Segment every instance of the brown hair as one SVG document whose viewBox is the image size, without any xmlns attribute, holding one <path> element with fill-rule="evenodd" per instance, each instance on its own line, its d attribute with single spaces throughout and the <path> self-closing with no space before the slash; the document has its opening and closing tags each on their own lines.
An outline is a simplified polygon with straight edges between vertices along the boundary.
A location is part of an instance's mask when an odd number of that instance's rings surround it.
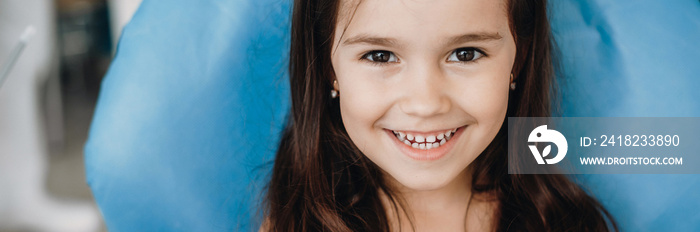
<svg viewBox="0 0 700 232">
<path fill-rule="evenodd" d="M 290 63 L 290 79 L 292 103 L 291 113 L 278 150 L 266 196 L 266 229 L 273 231 L 389 231 L 389 222 L 378 192 L 386 192 L 393 205 L 397 209 L 397 198 L 383 180 L 381 170 L 360 152 L 350 139 L 342 123 L 338 104 L 330 96 L 333 68 L 331 64 L 332 39 L 340 6 L 338 0 L 295 0 L 292 20 Z M 472 175 L 472 192 L 493 197 L 498 204 L 493 227 L 498 231 L 597 231 L 618 230 L 615 222 L 603 207 L 576 184 L 563 175 L 508 175 L 506 130 L 504 123 L 497 136 L 473 163 L 478 168 Z M 547 16 L 545 0 L 506 0 L 511 29 L 516 41 L 516 58 L 513 70 L 518 88 L 510 94 L 507 117 L 545 117 L 550 115 L 554 72 L 552 61 L 553 46 Z"/>
</svg>

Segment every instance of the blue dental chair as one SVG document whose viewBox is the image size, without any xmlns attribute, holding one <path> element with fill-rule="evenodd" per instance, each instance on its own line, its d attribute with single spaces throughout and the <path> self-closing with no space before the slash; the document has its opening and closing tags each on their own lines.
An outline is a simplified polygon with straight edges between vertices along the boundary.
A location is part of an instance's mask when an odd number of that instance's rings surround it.
<svg viewBox="0 0 700 232">
<path fill-rule="evenodd" d="M 85 152 L 87 179 L 110 231 L 257 231 L 260 222 L 262 194 L 289 106 L 287 71 L 291 2 L 287 0 L 185 0 L 157 1 L 145 0 L 122 34 L 114 61 L 103 83 Z M 553 33 L 562 53 L 562 95 L 563 117 L 638 117 L 700 117 L 700 81 L 697 77 L 700 72 L 700 2 L 695 0 L 651 1 L 564 0 L 550 2 Z M 573 177 L 583 182 L 613 215 L 624 231 L 700 231 L 700 175 L 579 175 Z"/>
</svg>

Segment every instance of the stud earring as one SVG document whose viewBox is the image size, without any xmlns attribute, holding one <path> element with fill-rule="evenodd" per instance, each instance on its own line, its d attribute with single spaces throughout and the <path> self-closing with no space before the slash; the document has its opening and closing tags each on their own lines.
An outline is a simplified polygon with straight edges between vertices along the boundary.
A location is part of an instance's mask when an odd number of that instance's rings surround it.
<svg viewBox="0 0 700 232">
<path fill-rule="evenodd" d="M 331 91 L 331 97 L 334 99 L 338 97 L 339 93 L 336 89 L 337 89 L 337 84 L 338 86 L 337 80 L 334 80 L 333 85 L 333 89 Z"/>
<path fill-rule="evenodd" d="M 516 84 L 513 80 L 513 75 L 511 72 L 510 77 L 510 88 L 511 90 L 515 90 L 516 86 Z"/>
</svg>

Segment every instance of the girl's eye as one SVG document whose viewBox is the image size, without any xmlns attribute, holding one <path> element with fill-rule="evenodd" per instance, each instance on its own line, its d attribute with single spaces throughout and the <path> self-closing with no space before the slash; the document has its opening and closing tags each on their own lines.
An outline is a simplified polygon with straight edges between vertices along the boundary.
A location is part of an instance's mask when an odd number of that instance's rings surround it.
<svg viewBox="0 0 700 232">
<path fill-rule="evenodd" d="M 379 50 L 375 50 L 377 51 L 371 51 L 365 54 L 362 58 L 368 60 L 372 62 L 382 63 L 393 62 L 397 62 L 397 59 L 394 53 L 387 51 Z"/>
<path fill-rule="evenodd" d="M 456 62 L 470 62 L 478 59 L 485 55 L 484 54 L 476 49 L 477 48 L 459 48 L 452 52 L 453 53 L 449 56 L 447 61 Z"/>
</svg>

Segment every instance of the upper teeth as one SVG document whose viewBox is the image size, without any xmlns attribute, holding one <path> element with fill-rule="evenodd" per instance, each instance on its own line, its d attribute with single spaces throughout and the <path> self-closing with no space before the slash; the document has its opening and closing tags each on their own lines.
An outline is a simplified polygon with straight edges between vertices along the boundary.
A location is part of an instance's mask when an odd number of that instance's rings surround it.
<svg viewBox="0 0 700 232">
<path fill-rule="evenodd" d="M 414 148 L 427 150 L 428 149 L 438 148 L 440 146 L 445 144 L 454 134 L 458 130 L 456 129 L 449 130 L 435 134 L 429 135 L 414 135 L 410 133 L 399 131 L 392 131 L 398 139 L 405 144 Z"/>
</svg>

